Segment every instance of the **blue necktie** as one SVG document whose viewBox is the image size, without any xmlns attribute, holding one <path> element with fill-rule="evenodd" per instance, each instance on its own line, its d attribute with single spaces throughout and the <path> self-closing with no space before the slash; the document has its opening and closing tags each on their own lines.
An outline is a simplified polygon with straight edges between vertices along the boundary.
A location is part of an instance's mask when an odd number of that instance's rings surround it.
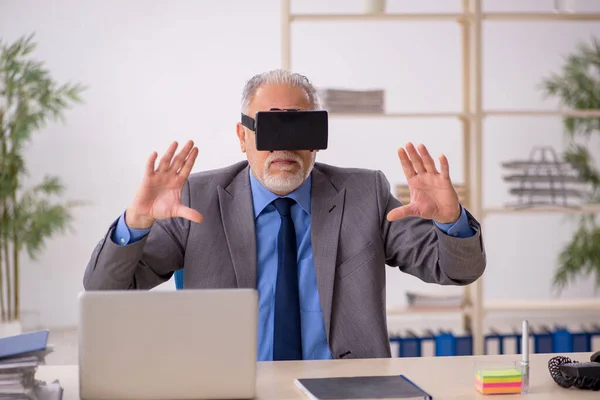
<svg viewBox="0 0 600 400">
<path fill-rule="evenodd" d="M 275 299 L 273 360 L 302 360 L 301 329 L 299 295 L 296 239 L 294 225 L 290 212 L 291 206 L 294 200 L 287 198 L 278 198 L 273 203 L 281 218 L 281 225 L 278 237 L 278 267 L 276 283 Z"/>
</svg>

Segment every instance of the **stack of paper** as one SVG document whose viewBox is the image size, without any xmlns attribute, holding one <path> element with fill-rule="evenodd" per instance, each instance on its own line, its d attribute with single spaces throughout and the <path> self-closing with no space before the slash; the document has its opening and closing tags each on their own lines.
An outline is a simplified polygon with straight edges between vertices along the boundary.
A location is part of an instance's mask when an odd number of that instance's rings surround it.
<svg viewBox="0 0 600 400">
<path fill-rule="evenodd" d="M 38 366 L 45 363 L 45 357 L 53 350 L 47 345 L 48 331 L 38 331 L 0 339 L 0 400 L 7 399 L 22 400 L 60 400 L 62 396 L 62 389 L 57 381 L 50 384 L 34 379 Z"/>
<path fill-rule="evenodd" d="M 483 394 L 512 394 L 521 393 L 522 387 L 522 376 L 519 370 L 515 368 L 509 368 L 507 369 L 494 369 L 479 371 L 476 376 L 476 387 L 479 392 Z"/>
<path fill-rule="evenodd" d="M 320 91 L 320 96 L 324 109 L 331 113 L 368 114 L 382 114 L 384 111 L 384 90 L 353 90 L 331 89 L 324 89 Z"/>
<path fill-rule="evenodd" d="M 462 308 L 464 301 L 464 297 L 462 293 L 454 294 L 428 293 L 419 293 L 408 291 L 406 292 L 407 304 L 410 309 L 433 309 Z"/>
</svg>

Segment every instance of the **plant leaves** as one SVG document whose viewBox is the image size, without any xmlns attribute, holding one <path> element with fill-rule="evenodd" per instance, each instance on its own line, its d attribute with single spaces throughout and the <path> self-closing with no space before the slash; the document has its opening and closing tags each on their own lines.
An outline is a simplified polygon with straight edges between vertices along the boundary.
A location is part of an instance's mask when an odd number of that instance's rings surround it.
<svg viewBox="0 0 600 400">
<path fill-rule="evenodd" d="M 0 42 L 0 243 L 4 247 L 17 250 L 16 254 L 10 253 L 11 260 L 0 259 L 0 275 L 4 274 L 6 262 L 13 266 L 18 265 L 19 251 L 26 250 L 32 258 L 36 258 L 50 239 L 55 235 L 71 229 L 74 208 L 85 204 L 61 199 L 66 189 L 58 177 L 46 176 L 37 185 L 27 188 L 22 188 L 21 183 L 27 172 L 23 154 L 35 134 L 52 121 L 64 120 L 64 112 L 74 104 L 82 102 L 81 94 L 86 88 L 78 83 L 61 83 L 54 80 L 43 62 L 32 57 L 36 47 L 33 34 L 19 38 L 13 43 Z M 2 315 L 18 315 L 18 299 L 15 289 L 10 296 L 13 302 L 10 310 L 0 310 Z M 10 284 L 3 278 L 2 289 L 8 289 Z"/>
<path fill-rule="evenodd" d="M 551 74 L 543 80 L 540 86 L 545 97 L 557 98 L 562 106 L 577 110 L 600 110 L 600 39 L 593 38 L 588 42 L 583 42 L 578 45 L 573 53 L 564 58 L 564 64 L 560 72 Z M 581 218 L 577 229 L 570 241 L 562 249 L 558 257 L 558 265 L 553 278 L 553 285 L 560 290 L 579 277 L 590 277 L 595 275 L 594 280 L 597 288 L 600 288 L 600 229 L 595 222 L 595 215 L 586 215 Z M 568 149 L 564 154 L 564 159 L 572 165 L 581 179 L 591 187 L 590 201 L 600 202 L 600 173 L 595 165 L 595 161 L 589 151 L 588 143 L 592 135 L 600 133 L 600 118 L 565 117 L 563 121 L 565 136 L 569 142 Z"/>
</svg>

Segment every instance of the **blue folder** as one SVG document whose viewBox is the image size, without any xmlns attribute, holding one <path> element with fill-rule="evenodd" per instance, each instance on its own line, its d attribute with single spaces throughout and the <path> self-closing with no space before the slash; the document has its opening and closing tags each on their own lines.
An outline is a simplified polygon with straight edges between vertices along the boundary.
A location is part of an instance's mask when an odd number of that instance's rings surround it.
<svg viewBox="0 0 600 400">
<path fill-rule="evenodd" d="M 47 330 L 39 331 L 12 336 L 0 338 L 0 359 L 8 358 L 25 354 L 37 352 L 46 350 L 49 331 Z"/>
</svg>

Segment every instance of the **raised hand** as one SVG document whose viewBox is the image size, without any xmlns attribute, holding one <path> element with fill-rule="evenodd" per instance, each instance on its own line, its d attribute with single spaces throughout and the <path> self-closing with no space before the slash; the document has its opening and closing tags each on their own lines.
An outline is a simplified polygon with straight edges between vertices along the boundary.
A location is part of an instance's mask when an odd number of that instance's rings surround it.
<svg viewBox="0 0 600 400">
<path fill-rule="evenodd" d="M 441 172 L 437 170 L 433 159 L 424 145 L 420 144 L 418 153 L 413 144 L 409 142 L 406 146 L 406 151 L 403 147 L 398 150 L 398 154 L 410 191 L 410 203 L 394 209 L 388 213 L 387 218 L 391 222 L 405 217 L 412 216 L 435 220 L 439 223 L 454 223 L 459 219 L 461 211 L 458 196 L 450 180 L 448 160 L 443 154 L 439 157 Z"/>
<path fill-rule="evenodd" d="M 202 222 L 203 218 L 199 212 L 183 205 L 181 201 L 182 189 L 191 171 L 199 151 L 194 145 L 193 141 L 188 141 L 178 154 L 174 156 L 178 145 L 176 141 L 170 145 L 167 151 L 162 157 L 156 169 L 155 164 L 158 154 L 154 151 L 148 159 L 144 175 L 134 200 L 126 211 L 126 224 L 132 229 L 143 229 L 151 227 L 155 220 L 179 217 L 198 223 Z"/>
</svg>

